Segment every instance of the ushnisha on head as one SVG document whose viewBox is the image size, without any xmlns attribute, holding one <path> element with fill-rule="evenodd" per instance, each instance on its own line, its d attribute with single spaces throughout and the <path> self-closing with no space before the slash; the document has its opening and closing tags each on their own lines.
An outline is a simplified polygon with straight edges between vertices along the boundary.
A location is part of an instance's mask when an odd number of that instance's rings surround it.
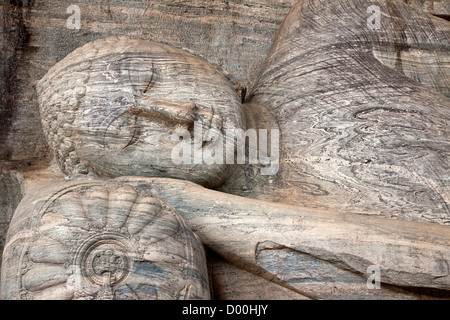
<svg viewBox="0 0 450 320">
<path fill-rule="evenodd" d="M 42 123 L 49 144 L 62 171 L 67 175 L 91 174 L 101 177 L 114 177 L 127 175 L 153 177 L 169 177 L 188 180 L 210 187 L 218 186 L 230 176 L 234 169 L 234 164 L 217 164 L 195 163 L 175 165 L 171 157 L 171 151 L 180 142 L 173 139 L 174 132 L 180 128 L 193 132 L 194 122 L 201 122 L 204 130 L 215 129 L 223 132 L 227 129 L 244 129 L 244 113 L 236 91 L 225 76 L 203 59 L 185 51 L 147 40 L 124 37 L 111 37 L 90 42 L 74 51 L 50 69 L 37 85 Z"/>
</svg>

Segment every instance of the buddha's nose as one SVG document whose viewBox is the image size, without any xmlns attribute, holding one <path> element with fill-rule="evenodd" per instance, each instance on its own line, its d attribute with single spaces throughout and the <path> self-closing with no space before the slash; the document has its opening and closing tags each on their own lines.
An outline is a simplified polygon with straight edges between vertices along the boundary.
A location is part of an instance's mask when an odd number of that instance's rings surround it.
<svg viewBox="0 0 450 320">
<path fill-rule="evenodd" d="M 192 126 L 195 120 L 196 116 L 195 116 L 197 108 L 196 104 L 192 102 L 179 102 L 162 99 L 142 99 L 137 106 L 133 106 L 129 109 L 131 113 L 137 115 L 147 118 L 154 122 L 160 122 L 170 126 L 175 126 L 188 127 Z"/>
</svg>

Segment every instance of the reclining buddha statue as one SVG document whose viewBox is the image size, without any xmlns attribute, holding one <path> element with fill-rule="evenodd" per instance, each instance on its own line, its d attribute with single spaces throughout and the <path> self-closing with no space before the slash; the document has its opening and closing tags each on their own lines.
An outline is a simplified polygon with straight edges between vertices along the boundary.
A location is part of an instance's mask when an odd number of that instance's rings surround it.
<svg viewBox="0 0 450 320">
<path fill-rule="evenodd" d="M 290 299 L 387 298 L 426 299 L 450 296 L 450 229 L 448 159 L 449 142 L 448 135 L 449 80 L 448 71 L 450 25 L 446 21 L 415 10 L 405 4 L 389 0 L 376 4 L 381 19 L 375 29 L 368 19 L 372 1 L 340 2 L 321 0 L 300 0 L 291 10 L 277 33 L 257 80 L 247 97 L 239 97 L 227 74 L 193 53 L 149 40 L 125 36 L 109 37 L 84 44 L 53 66 L 36 86 L 43 129 L 57 164 L 66 179 L 55 178 L 49 185 L 38 185 L 25 196 L 13 216 L 4 249 L 0 293 L 2 298 L 63 299 L 200 299 L 221 297 L 213 291 L 236 282 L 232 297 L 269 298 L 281 297 Z M 225 260 L 227 280 L 218 281 L 206 270 Z M 370 270 L 376 270 L 380 286 L 373 290 Z"/>
</svg>

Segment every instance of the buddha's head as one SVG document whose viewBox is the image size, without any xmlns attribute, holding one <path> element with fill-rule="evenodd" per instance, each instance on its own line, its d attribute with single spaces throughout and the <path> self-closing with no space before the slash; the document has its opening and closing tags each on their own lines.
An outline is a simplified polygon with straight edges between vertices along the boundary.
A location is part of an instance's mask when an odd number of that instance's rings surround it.
<svg viewBox="0 0 450 320">
<path fill-rule="evenodd" d="M 231 164 L 184 163 L 176 165 L 172 158 L 172 149 L 181 142 L 174 139 L 174 133 L 181 128 L 192 132 L 195 121 L 201 122 L 204 130 L 213 128 L 223 132 L 227 129 L 244 128 L 243 110 L 235 90 L 226 77 L 203 59 L 185 51 L 150 41 L 125 37 L 114 37 L 94 41 L 79 48 L 60 61 L 38 82 L 37 89 L 43 128 L 49 144 L 62 171 L 67 175 L 92 174 L 101 177 L 114 177 L 127 175 L 153 177 L 168 177 L 188 180 L 210 187 L 220 185 L 229 177 L 235 167 Z"/>
</svg>

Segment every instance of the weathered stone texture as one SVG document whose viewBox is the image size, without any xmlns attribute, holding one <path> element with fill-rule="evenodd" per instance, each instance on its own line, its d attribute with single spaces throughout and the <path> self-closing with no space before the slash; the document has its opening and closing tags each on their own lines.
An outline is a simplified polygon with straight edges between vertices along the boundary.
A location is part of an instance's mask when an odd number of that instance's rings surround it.
<svg viewBox="0 0 450 320">
<path fill-rule="evenodd" d="M 412 6 L 413 7 L 421 10 L 428 13 L 444 18 L 448 20 L 450 17 L 450 2 L 446 0 L 402 0 L 406 3 Z"/>
</svg>

